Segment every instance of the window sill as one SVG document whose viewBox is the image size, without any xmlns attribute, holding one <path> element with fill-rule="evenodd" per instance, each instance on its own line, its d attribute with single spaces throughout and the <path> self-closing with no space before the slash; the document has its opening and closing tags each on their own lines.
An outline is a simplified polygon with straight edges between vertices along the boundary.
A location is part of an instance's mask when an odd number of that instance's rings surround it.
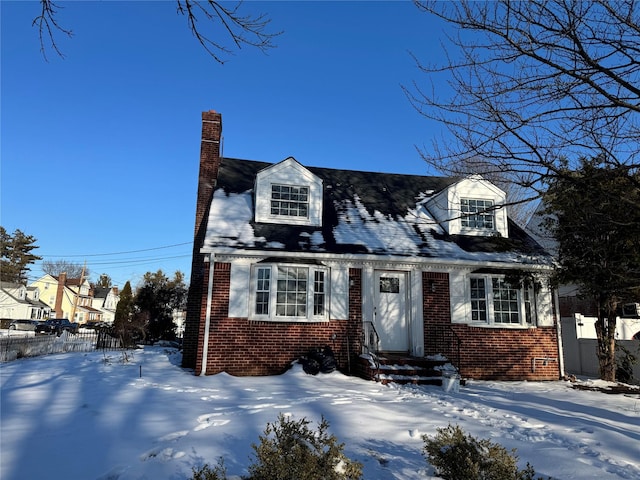
<svg viewBox="0 0 640 480">
<path fill-rule="evenodd" d="M 255 222 L 258 223 L 277 224 L 284 225 L 309 226 L 321 226 L 321 223 L 310 218 L 299 217 L 289 216 L 276 216 L 270 215 L 268 216 L 256 216 Z"/>
<path fill-rule="evenodd" d="M 280 323 L 324 323 L 329 322 L 329 318 L 302 318 L 298 317 L 294 318 L 278 317 L 251 317 L 247 319 L 252 322 L 257 322 Z"/>
<path fill-rule="evenodd" d="M 537 327 L 533 325 L 511 324 L 488 324 L 468 322 L 460 322 L 463 324 L 473 327 L 489 329 L 497 329 L 520 330 L 525 330 L 536 329 Z"/>
</svg>

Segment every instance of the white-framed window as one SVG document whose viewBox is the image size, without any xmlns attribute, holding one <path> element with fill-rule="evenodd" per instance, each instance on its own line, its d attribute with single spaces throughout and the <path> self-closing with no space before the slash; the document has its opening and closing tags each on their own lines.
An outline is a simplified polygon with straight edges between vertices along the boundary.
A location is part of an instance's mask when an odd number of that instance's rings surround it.
<svg viewBox="0 0 640 480">
<path fill-rule="evenodd" d="M 472 321 L 477 322 L 487 322 L 487 295 L 484 278 L 470 278 L 470 289 L 471 305 Z"/>
<path fill-rule="evenodd" d="M 250 296 L 251 302 L 251 318 L 264 320 L 285 321 L 319 321 L 328 319 L 327 296 L 328 290 L 329 270 L 325 267 L 318 265 L 275 264 L 262 264 L 254 267 L 252 271 Z"/>
<path fill-rule="evenodd" d="M 495 223 L 494 204 L 492 200 L 484 199 L 461 198 L 461 224 L 463 228 L 490 230 L 495 229 Z"/>
<path fill-rule="evenodd" d="M 469 280 L 471 323 L 499 326 L 531 326 L 535 324 L 535 294 L 531 288 L 515 286 L 506 281 L 502 276 L 472 276 Z"/>
<path fill-rule="evenodd" d="M 271 195 L 270 214 L 276 216 L 309 218 L 309 186 L 303 186 L 276 184 L 271 184 Z"/>
</svg>

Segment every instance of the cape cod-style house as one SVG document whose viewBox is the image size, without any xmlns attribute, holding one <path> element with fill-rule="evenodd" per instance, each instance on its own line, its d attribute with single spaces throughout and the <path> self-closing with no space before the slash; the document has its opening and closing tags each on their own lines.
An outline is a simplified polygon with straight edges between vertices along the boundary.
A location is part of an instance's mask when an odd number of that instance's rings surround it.
<svg viewBox="0 0 640 480">
<path fill-rule="evenodd" d="M 555 304 L 548 280 L 552 267 L 552 258 L 508 217 L 504 192 L 481 177 L 449 178 L 310 167 L 291 157 L 274 164 L 221 157 L 222 115 L 210 110 L 202 114 L 202 134 L 192 269 L 184 342 L 183 366 L 194 369 L 196 374 L 268 375 L 280 373 L 312 347 L 330 345 L 340 370 L 346 373 L 362 373 L 362 358 L 382 358 L 386 355 L 404 359 L 447 358 L 465 378 L 550 380 L 561 378 L 562 368 Z"/>
<path fill-rule="evenodd" d="M 40 290 L 35 287 L 28 287 L 20 283 L 6 282 L 0 282 L 0 319 L 7 320 L 25 319 L 32 320 L 45 320 L 49 318 L 51 311 L 50 307 L 40 300 Z"/>
</svg>

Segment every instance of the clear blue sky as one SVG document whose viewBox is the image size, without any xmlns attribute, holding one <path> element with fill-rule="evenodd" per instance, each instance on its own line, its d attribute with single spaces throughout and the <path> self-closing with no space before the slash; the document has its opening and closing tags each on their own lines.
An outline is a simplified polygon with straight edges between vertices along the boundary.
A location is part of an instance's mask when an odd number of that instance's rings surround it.
<svg viewBox="0 0 640 480">
<path fill-rule="evenodd" d="M 62 259 L 89 266 L 92 281 L 105 272 L 121 287 L 130 279 L 134 288 L 144 273 L 161 269 L 170 276 L 179 269 L 189 276 L 194 222 L 202 111 L 213 109 L 223 114 L 224 156 L 273 162 L 292 156 L 304 165 L 397 173 L 432 174 L 415 149 L 432 141 L 440 128 L 418 115 L 404 95 L 400 86 L 426 82 L 409 54 L 409 50 L 426 62 L 439 60 L 443 26 L 408 2 L 248 2 L 244 6 L 247 13 L 268 13 L 273 31 L 284 31 L 268 54 L 247 47 L 237 52 L 222 66 L 209 57 L 188 30 L 185 17 L 177 15 L 175 2 L 59 2 L 58 23 L 74 32 L 72 39 L 56 35 L 64 60 L 49 49 L 47 63 L 41 55 L 37 29 L 30 24 L 40 9 L 38 1 L 1 2 L 1 223 L 11 234 L 17 228 L 37 239 L 38 253 L 46 260 Z M 30 280 L 41 276 L 38 264 L 32 267 Z"/>
</svg>

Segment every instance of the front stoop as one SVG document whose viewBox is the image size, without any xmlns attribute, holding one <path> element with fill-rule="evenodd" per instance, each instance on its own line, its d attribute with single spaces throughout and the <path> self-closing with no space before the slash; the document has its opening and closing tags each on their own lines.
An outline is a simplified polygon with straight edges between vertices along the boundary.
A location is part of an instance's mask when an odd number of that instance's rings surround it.
<svg viewBox="0 0 640 480">
<path fill-rule="evenodd" d="M 455 367 L 444 356 L 422 357 L 413 357 L 404 355 L 381 353 L 376 355 L 368 354 L 361 355 L 359 359 L 359 372 L 361 377 L 385 384 L 393 383 L 399 384 L 443 385 L 442 377 L 457 374 Z"/>
</svg>

